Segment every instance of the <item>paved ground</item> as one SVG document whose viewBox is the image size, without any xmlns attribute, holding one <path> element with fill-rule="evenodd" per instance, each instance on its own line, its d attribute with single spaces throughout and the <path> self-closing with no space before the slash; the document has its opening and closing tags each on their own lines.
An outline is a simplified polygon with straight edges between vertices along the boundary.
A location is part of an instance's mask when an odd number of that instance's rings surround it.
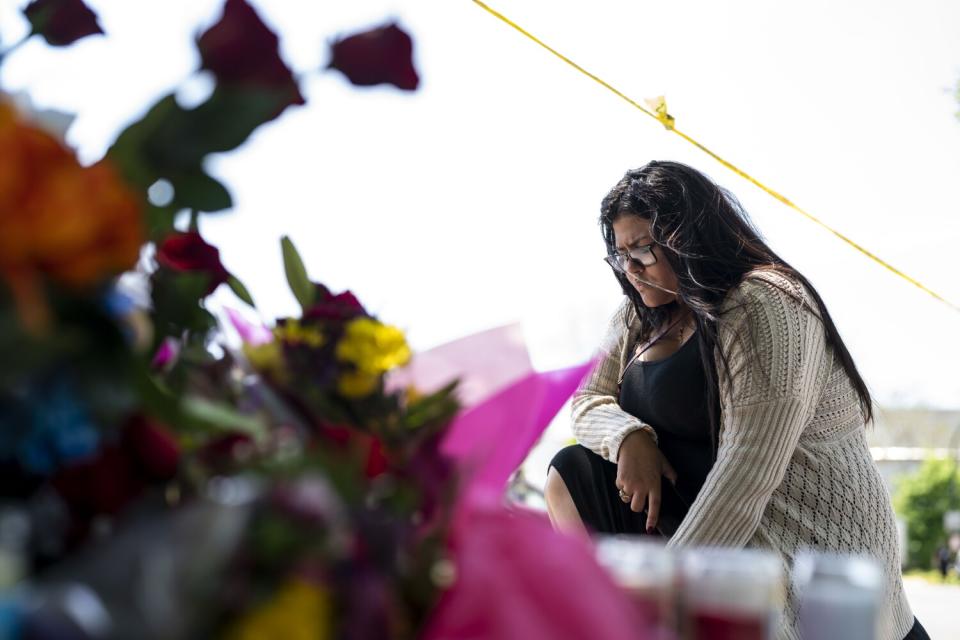
<svg viewBox="0 0 960 640">
<path fill-rule="evenodd" d="M 925 627 L 932 640 L 960 640 L 960 586 L 950 585 L 939 585 L 914 578 L 904 580 L 907 596 L 915 615 Z"/>
</svg>

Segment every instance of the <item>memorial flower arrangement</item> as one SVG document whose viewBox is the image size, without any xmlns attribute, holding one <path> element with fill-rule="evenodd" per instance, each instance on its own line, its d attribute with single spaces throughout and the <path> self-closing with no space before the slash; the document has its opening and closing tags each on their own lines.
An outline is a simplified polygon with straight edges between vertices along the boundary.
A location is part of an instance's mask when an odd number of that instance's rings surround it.
<svg viewBox="0 0 960 640">
<path fill-rule="evenodd" d="M 206 298 L 223 284 L 251 307 L 253 298 L 200 233 L 199 217 L 232 206 L 229 189 L 204 170 L 206 156 L 236 149 L 258 128 L 304 102 L 296 76 L 278 54 L 279 39 L 245 0 L 226 0 L 221 16 L 196 39 L 201 68 L 215 76 L 215 88 L 204 102 L 188 110 L 170 93 L 119 134 L 104 158 L 88 167 L 22 96 L 0 95 L 0 436 L 0 637 L 416 637 L 450 573 L 444 543 L 458 477 L 438 447 L 439 437 L 458 410 L 454 382 L 432 393 L 387 386 L 384 375 L 408 362 L 412 354 L 401 330 L 374 317 L 350 291 L 335 293 L 310 279 L 291 240 L 284 239 L 281 250 L 290 287 L 303 308 L 299 317 L 280 318 L 269 328 L 249 324 L 231 310 L 243 344 L 230 345 Z M 419 81 L 412 63 L 412 40 L 396 23 L 331 41 L 327 66 L 359 85 L 386 83 L 414 91 Z M 22 9 L 31 33 L 57 48 L 103 33 L 95 13 L 79 0 L 35 0 Z M 84 594 L 96 618 L 80 615 L 65 591 Z M 129 273 L 149 299 L 139 302 L 120 277 Z M 0 48 L 0 60 L 12 55 L 16 46 Z M 174 225 L 188 211 L 189 226 Z"/>
</svg>

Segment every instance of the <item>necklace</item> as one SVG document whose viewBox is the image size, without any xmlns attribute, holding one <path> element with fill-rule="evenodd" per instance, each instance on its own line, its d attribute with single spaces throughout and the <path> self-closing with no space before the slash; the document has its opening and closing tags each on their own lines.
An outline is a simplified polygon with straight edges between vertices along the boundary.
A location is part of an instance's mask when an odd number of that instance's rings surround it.
<svg viewBox="0 0 960 640">
<path fill-rule="evenodd" d="M 667 336 L 671 332 L 675 326 L 679 325 L 679 341 L 682 342 L 684 323 L 689 316 L 689 312 L 671 322 L 666 329 L 651 340 L 641 349 L 636 349 L 619 376 L 618 383 L 618 388 L 621 385 L 626 372 L 633 363 L 645 352 L 656 343 Z"/>
</svg>

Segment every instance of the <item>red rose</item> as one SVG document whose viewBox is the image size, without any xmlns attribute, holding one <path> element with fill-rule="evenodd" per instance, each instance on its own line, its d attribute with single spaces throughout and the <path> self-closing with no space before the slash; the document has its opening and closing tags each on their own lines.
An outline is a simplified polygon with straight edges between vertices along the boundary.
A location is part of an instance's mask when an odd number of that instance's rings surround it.
<svg viewBox="0 0 960 640">
<path fill-rule="evenodd" d="M 210 279 L 206 294 L 212 293 L 221 284 L 227 281 L 230 275 L 221 263 L 218 249 L 212 245 L 206 243 L 198 233 L 194 231 L 185 233 L 175 233 L 167 237 L 157 249 L 157 261 L 163 267 L 179 272 L 206 273 Z"/>
<path fill-rule="evenodd" d="M 244 88 L 264 88 L 274 90 L 283 100 L 279 111 L 291 104 L 305 104 L 292 72 L 280 57 L 278 37 L 264 24 L 254 9 L 244 0 L 227 0 L 220 20 L 200 36 L 197 43 L 202 61 L 202 68 L 210 70 L 216 76 L 218 83 Z"/>
<path fill-rule="evenodd" d="M 240 464 L 250 459 L 256 452 L 256 444 L 252 437 L 247 434 L 238 432 L 232 432 L 221 435 L 206 442 L 197 452 L 197 459 L 207 468 L 218 473 L 225 473 L 231 471 Z"/>
<path fill-rule="evenodd" d="M 317 301 L 303 313 L 303 320 L 345 321 L 367 314 L 365 309 L 351 291 L 345 291 L 333 296 L 328 289 L 322 285 L 317 284 Z"/>
<path fill-rule="evenodd" d="M 380 440 L 371 436 L 364 470 L 366 478 L 372 479 L 386 472 L 389 467 L 389 461 L 385 453 Z"/>
<path fill-rule="evenodd" d="M 366 86 L 387 83 L 404 90 L 414 90 L 418 87 L 419 79 L 412 60 L 412 51 L 413 45 L 411 37 L 395 24 L 352 35 L 331 44 L 331 61 L 328 67 L 342 71 L 353 85 Z"/>
<path fill-rule="evenodd" d="M 138 469 L 146 479 L 153 481 L 165 481 L 171 479 L 176 473 L 180 458 L 180 448 L 174 437 L 165 427 L 141 414 L 131 419 L 124 429 L 122 438 L 124 448 L 135 462 Z"/>
<path fill-rule="evenodd" d="M 128 453 L 114 444 L 102 449 L 96 457 L 61 470 L 53 480 L 54 486 L 75 513 L 86 516 L 101 514 L 116 514 L 143 490 L 143 481 L 134 471 Z"/>
<path fill-rule="evenodd" d="M 374 436 L 361 432 L 356 429 L 349 427 L 321 423 L 315 426 L 316 436 L 314 442 L 315 446 L 329 447 L 337 449 L 352 449 L 358 452 L 363 464 L 365 478 L 372 479 L 384 473 L 389 469 L 389 461 L 380 440 Z"/>
<path fill-rule="evenodd" d="M 98 23 L 96 14 L 87 7 L 82 0 L 35 0 L 24 8 L 24 14 L 30 23 L 33 33 L 40 34 L 51 46 L 66 46 L 86 36 L 103 32 Z"/>
</svg>

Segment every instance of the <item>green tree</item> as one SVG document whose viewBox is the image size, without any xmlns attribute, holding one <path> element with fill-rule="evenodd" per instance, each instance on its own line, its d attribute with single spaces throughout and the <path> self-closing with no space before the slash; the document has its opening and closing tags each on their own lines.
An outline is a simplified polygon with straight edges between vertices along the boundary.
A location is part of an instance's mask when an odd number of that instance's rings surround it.
<svg viewBox="0 0 960 640">
<path fill-rule="evenodd" d="M 894 499 L 894 505 L 897 512 L 907 523 L 907 545 L 908 565 L 912 568 L 928 568 L 938 546 L 944 542 L 943 516 L 948 510 L 958 508 L 957 502 L 960 498 L 960 488 L 957 484 L 956 462 L 945 458 L 940 459 L 928 458 L 918 470 L 901 478 Z"/>
</svg>

